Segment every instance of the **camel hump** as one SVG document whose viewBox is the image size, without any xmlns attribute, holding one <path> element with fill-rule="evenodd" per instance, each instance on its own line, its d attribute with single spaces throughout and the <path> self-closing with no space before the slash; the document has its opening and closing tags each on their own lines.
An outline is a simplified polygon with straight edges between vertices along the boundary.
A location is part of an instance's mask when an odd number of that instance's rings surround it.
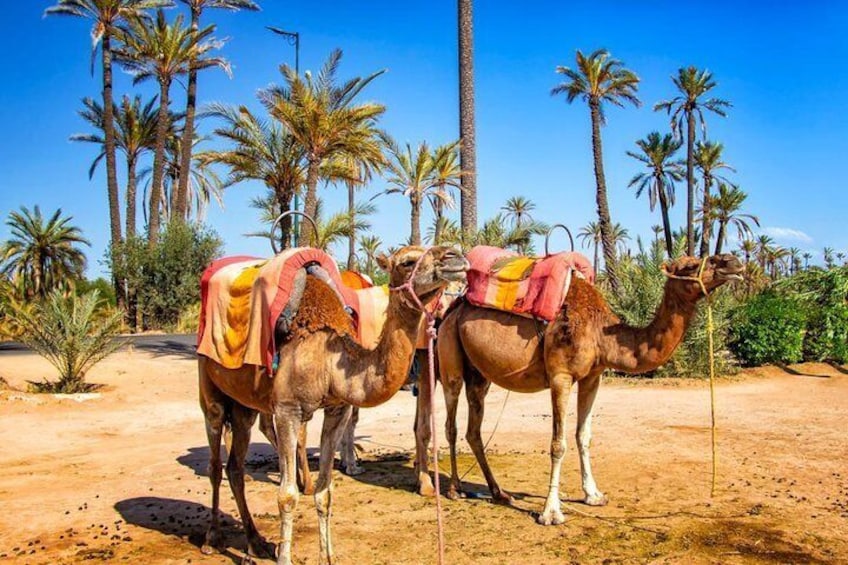
<svg viewBox="0 0 848 565">
<path fill-rule="evenodd" d="M 304 291 L 296 314 L 292 322 L 289 334 L 290 338 L 302 337 L 323 330 L 329 330 L 340 336 L 355 336 L 352 319 L 342 304 L 336 291 L 325 282 L 313 276 L 307 276 Z"/>
</svg>

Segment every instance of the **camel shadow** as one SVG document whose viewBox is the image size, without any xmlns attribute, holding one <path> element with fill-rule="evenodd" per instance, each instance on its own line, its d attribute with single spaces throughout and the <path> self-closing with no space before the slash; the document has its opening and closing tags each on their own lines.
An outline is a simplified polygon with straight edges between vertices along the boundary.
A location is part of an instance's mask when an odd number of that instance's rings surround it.
<svg viewBox="0 0 848 565">
<path fill-rule="evenodd" d="M 251 443 L 245 462 L 245 468 L 246 476 L 255 481 L 275 484 L 279 484 L 279 468 L 277 455 L 273 448 L 268 443 Z M 209 477 L 208 468 L 210 453 L 209 446 L 189 447 L 186 453 L 176 458 L 177 462 L 193 471 L 196 476 Z M 317 459 L 314 467 L 317 469 Z M 313 464 L 310 459 L 310 468 Z M 223 464 L 226 466 L 226 459 Z M 226 468 L 224 472 L 226 478 Z"/>
<path fill-rule="evenodd" d="M 201 555 L 200 549 L 203 543 L 210 518 L 210 508 L 192 501 L 155 497 L 137 497 L 119 501 L 113 506 L 127 523 L 164 534 L 196 547 L 198 559 Z M 221 512 L 222 533 L 225 539 L 225 549 L 221 551 L 221 555 L 227 557 L 234 563 L 241 563 L 243 553 L 246 549 L 246 541 L 238 522 L 229 514 Z M 234 553 L 232 549 L 238 550 L 241 554 Z"/>
</svg>

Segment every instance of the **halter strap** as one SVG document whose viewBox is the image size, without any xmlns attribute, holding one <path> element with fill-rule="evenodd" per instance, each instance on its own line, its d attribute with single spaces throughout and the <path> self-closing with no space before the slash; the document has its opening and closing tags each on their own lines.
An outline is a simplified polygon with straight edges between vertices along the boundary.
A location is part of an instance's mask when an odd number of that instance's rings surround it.
<svg viewBox="0 0 848 565">
<path fill-rule="evenodd" d="M 415 292 L 413 286 L 413 282 L 419 268 L 422 263 L 424 258 L 432 251 L 432 247 L 428 247 L 417 260 L 410 274 L 404 283 L 396 287 L 389 287 L 390 292 L 400 292 L 407 291 L 413 305 L 423 313 L 427 321 L 427 330 L 428 336 L 434 339 L 436 336 L 435 321 L 435 316 L 425 306 Z"/>
<path fill-rule="evenodd" d="M 670 279 L 690 281 L 697 282 L 704 296 L 708 298 L 709 294 L 703 281 L 703 275 L 708 257 L 703 257 L 696 276 L 682 276 L 673 274 L 663 270 L 663 274 Z"/>
</svg>

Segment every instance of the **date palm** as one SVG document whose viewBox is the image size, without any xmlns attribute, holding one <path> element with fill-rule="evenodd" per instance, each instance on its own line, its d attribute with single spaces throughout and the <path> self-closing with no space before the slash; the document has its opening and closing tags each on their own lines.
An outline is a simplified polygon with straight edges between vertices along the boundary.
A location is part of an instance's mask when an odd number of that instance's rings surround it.
<svg viewBox="0 0 848 565">
<path fill-rule="evenodd" d="M 459 141 L 442 145 L 435 148 L 432 155 L 433 165 L 432 173 L 434 188 L 429 198 L 436 219 L 434 224 L 435 230 L 434 239 L 438 241 L 441 237 L 441 232 L 445 208 L 453 208 L 455 204 L 451 189 L 457 189 L 461 193 L 466 189 L 462 186 L 464 175 L 460 164 L 461 158 L 459 154 L 461 142 Z M 476 210 L 471 225 L 476 226 Z"/>
<path fill-rule="evenodd" d="M 78 245 L 90 245 L 78 227 L 71 225 L 72 217 L 63 217 L 61 208 L 46 220 L 42 214 L 40 208 L 37 204 L 32 210 L 22 206 L 20 211 L 12 211 L 6 221 L 10 236 L 7 242 L 1 248 L 0 263 L 3 275 L 10 277 L 28 299 L 42 299 L 55 289 L 66 289 L 69 281 L 82 277 L 85 266 L 85 256 Z"/>
<path fill-rule="evenodd" d="M 501 210 L 505 212 L 507 218 L 512 222 L 513 226 L 521 226 L 526 220 L 532 220 L 531 212 L 536 208 L 535 204 L 528 198 L 523 196 L 514 196 L 509 198 Z"/>
<path fill-rule="evenodd" d="M 440 198 L 440 193 L 436 187 L 433 176 L 434 166 L 433 156 L 426 142 L 421 142 L 415 150 L 409 142 L 402 147 L 387 136 L 385 140 L 388 153 L 388 162 L 387 167 L 389 188 L 384 190 L 382 194 L 401 194 L 409 199 L 411 208 L 410 219 L 410 237 L 409 241 L 411 245 L 421 245 L 421 230 L 420 221 L 422 204 L 429 195 Z"/>
<path fill-rule="evenodd" d="M 141 96 L 137 95 L 132 99 L 125 95 L 120 105 L 112 109 L 115 120 L 116 146 L 125 155 L 127 180 L 126 189 L 126 238 L 136 236 L 137 167 L 142 155 L 154 149 L 158 111 L 155 97 L 143 105 Z M 99 132 L 90 134 L 75 134 L 69 139 L 76 141 L 94 143 L 100 146 L 101 150 L 94 160 L 89 170 L 89 178 L 93 177 L 96 168 L 106 155 L 104 129 L 104 112 L 101 104 L 90 98 L 83 98 L 84 109 L 78 113 Z"/>
<path fill-rule="evenodd" d="M 794 275 L 801 270 L 801 250 L 796 247 L 792 247 L 788 249 L 789 271 L 790 275 Z"/>
<path fill-rule="evenodd" d="M 359 248 L 365 259 L 365 273 L 373 279 L 375 272 L 376 259 L 380 251 L 382 244 L 382 242 L 378 236 L 373 235 L 365 236 L 364 235 L 359 237 Z"/>
<path fill-rule="evenodd" d="M 473 60 L 473 0 L 458 0 L 457 4 L 458 8 L 459 102 L 460 134 L 461 145 L 460 150 L 460 169 L 467 172 L 461 179 L 462 188 L 461 195 L 461 228 L 467 236 L 477 230 L 476 150 L 475 107 Z"/>
<path fill-rule="evenodd" d="M 753 215 L 739 212 L 748 194 L 737 187 L 720 182 L 718 186 L 718 194 L 711 196 L 710 206 L 712 215 L 718 222 L 718 229 L 715 250 L 715 255 L 720 255 L 726 236 L 727 227 L 731 225 L 736 227 L 739 239 L 743 239 L 752 233 L 751 224 L 760 225 L 758 218 Z"/>
<path fill-rule="evenodd" d="M 161 204 L 164 217 L 169 221 L 174 218 L 174 214 L 178 214 L 180 218 L 189 218 L 193 217 L 199 221 L 203 221 L 209 204 L 213 199 L 223 209 L 223 197 L 224 183 L 209 163 L 203 162 L 195 158 L 195 164 L 189 170 L 186 176 L 189 180 L 187 188 L 188 192 L 186 205 L 182 210 L 178 210 L 178 201 L 179 179 L 183 176 L 181 166 L 182 145 L 185 139 L 185 135 L 170 135 L 166 144 L 166 159 Z M 196 146 L 209 138 L 203 137 L 195 137 L 192 143 Z"/>
<path fill-rule="evenodd" d="M 169 126 L 170 88 L 173 81 L 193 68 L 199 70 L 214 67 L 222 68 L 229 74 L 229 65 L 223 58 L 211 56 L 210 52 L 220 47 L 221 43 L 213 38 L 214 26 L 208 26 L 196 32 L 183 25 L 183 18 L 179 14 L 171 25 L 166 21 L 164 11 L 158 10 L 155 22 L 134 21 L 119 35 L 125 46 L 117 52 L 119 62 L 134 75 L 134 84 L 149 80 L 156 80 L 159 86 L 159 98 L 160 102 L 151 182 L 149 230 L 149 244 L 154 247 L 158 241 L 160 225 L 160 209 L 159 204 L 162 200 L 163 182 L 166 164 L 166 146 Z"/>
<path fill-rule="evenodd" d="M 602 239 L 599 222 L 591 221 L 588 224 L 580 228 L 577 236 L 579 240 L 582 240 L 583 247 L 588 247 L 591 245 L 593 248 L 593 269 L 598 273 L 599 265 L 599 254 L 598 252 Z"/>
<path fill-rule="evenodd" d="M 205 8 L 224 9 L 232 11 L 245 10 L 255 11 L 260 9 L 256 3 L 250 0 L 179 0 L 188 7 L 191 15 L 190 26 L 192 33 L 197 33 L 200 28 L 200 19 Z M 189 66 L 187 86 L 187 96 L 183 136 L 188 139 L 194 139 L 197 92 L 197 70 L 193 60 Z M 189 196 L 189 174 L 179 176 L 179 180 L 176 204 L 177 212 L 183 216 L 187 215 Z M 181 152 L 179 166 L 180 171 L 190 171 L 192 156 L 192 144 L 181 143 Z"/>
<path fill-rule="evenodd" d="M 260 98 L 270 114 L 284 125 L 291 134 L 304 148 L 307 167 L 306 174 L 306 193 L 304 208 L 306 214 L 314 217 L 317 204 L 317 188 L 323 163 L 339 154 L 346 154 L 361 159 L 370 154 L 375 161 L 382 150 L 382 145 L 376 123 L 385 110 L 383 105 L 372 103 L 355 104 L 356 97 L 369 83 L 385 71 L 379 71 L 364 78 L 356 77 L 339 84 L 336 74 L 342 57 L 342 50 L 334 50 L 318 74 L 314 76 L 307 70 L 302 77 L 285 64 L 280 68 L 285 82 L 284 86 L 270 86 L 260 92 Z M 305 246 L 310 240 L 312 229 L 308 222 L 303 224 L 298 243 Z"/>
<path fill-rule="evenodd" d="M 804 252 L 803 254 L 804 264 L 804 268 L 805 270 L 809 268 L 809 262 L 811 258 L 812 260 L 813 254 L 809 252 Z"/>
<path fill-rule="evenodd" d="M 565 81 L 553 88 L 550 95 L 565 95 L 568 104 L 579 98 L 588 103 L 590 111 L 598 219 L 608 280 L 613 291 L 618 290 L 618 280 L 615 270 L 615 248 L 612 238 L 612 223 L 609 211 L 602 153 L 601 128 L 605 123 L 604 103 L 609 103 L 622 108 L 627 101 L 637 107 L 642 104 L 636 96 L 639 80 L 637 75 L 623 66 L 622 62 L 612 58 L 606 49 L 599 49 L 586 56 L 578 50 L 576 56 L 577 65 L 575 69 L 558 65 L 556 72 L 565 76 Z"/>
<path fill-rule="evenodd" d="M 834 249 L 830 247 L 825 247 L 823 251 L 823 258 L 825 263 L 825 267 L 829 269 L 833 268 L 835 266 L 834 253 Z"/>
<path fill-rule="evenodd" d="M 746 269 L 749 264 L 752 256 L 756 253 L 757 249 L 757 242 L 749 237 L 747 237 L 741 241 L 739 245 L 739 249 L 743 253 Z"/>
<path fill-rule="evenodd" d="M 702 204 L 703 202 L 700 252 L 700 256 L 705 258 L 709 253 L 709 248 L 712 232 L 712 222 L 709 208 L 711 188 L 714 180 L 729 182 L 725 178 L 717 173 L 721 168 L 736 172 L 733 168 L 722 160 L 723 144 L 710 141 L 702 142 L 698 141 L 695 146 L 694 159 L 695 165 L 702 174 L 703 189 Z"/>
<path fill-rule="evenodd" d="M 679 140 L 683 138 L 684 121 L 687 129 L 687 149 L 686 168 L 687 190 L 687 255 L 694 255 L 694 246 L 695 182 L 694 178 L 696 121 L 700 122 L 703 137 L 706 138 L 706 122 L 704 116 L 704 111 L 712 112 L 722 117 L 726 116 L 725 109 L 732 105 L 727 101 L 717 98 L 704 98 L 717 84 L 708 70 L 700 70 L 693 66 L 678 69 L 678 76 L 672 76 L 672 81 L 679 91 L 679 95 L 669 100 L 658 102 L 654 107 L 655 112 L 665 110 L 670 116 L 670 126 Z"/>
<path fill-rule="evenodd" d="M 642 153 L 627 151 L 627 154 L 645 165 L 647 170 L 636 175 L 631 179 L 628 186 L 636 188 L 636 197 L 647 191 L 650 210 L 653 211 L 659 201 L 665 237 L 666 249 L 669 259 L 673 258 L 674 247 L 672 237 L 672 232 L 669 217 L 669 210 L 675 201 L 674 183 L 682 180 L 683 176 L 679 163 L 671 161 L 683 142 L 674 140 L 672 134 L 667 134 L 661 137 L 658 132 L 652 132 L 645 138 L 636 142 Z"/>
</svg>

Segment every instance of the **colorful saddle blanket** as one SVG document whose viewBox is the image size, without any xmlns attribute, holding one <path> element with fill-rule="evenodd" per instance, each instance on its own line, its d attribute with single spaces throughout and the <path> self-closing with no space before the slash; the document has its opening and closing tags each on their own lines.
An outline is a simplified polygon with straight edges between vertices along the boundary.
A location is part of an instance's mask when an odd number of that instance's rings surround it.
<svg viewBox="0 0 848 565">
<path fill-rule="evenodd" d="M 271 370 L 275 351 L 275 330 L 278 320 L 295 297 L 295 308 L 305 283 L 305 268 L 311 265 L 321 267 L 312 271 L 334 287 L 343 303 L 356 312 L 360 311 L 357 294 L 343 285 L 335 261 L 327 254 L 314 248 L 293 248 L 266 260 L 242 256 L 225 258 L 214 262 L 205 270 L 201 278 L 201 309 L 198 333 L 198 353 L 208 357 L 227 368 L 238 368 L 245 364 L 264 366 Z"/>
<path fill-rule="evenodd" d="M 540 318 L 549 321 L 553 320 L 561 308 L 567 294 L 573 272 L 593 283 L 595 275 L 588 259 L 580 253 L 565 252 L 543 257 L 525 257 L 504 249 L 486 246 L 479 246 L 473 248 L 466 256 L 471 265 L 467 274 L 468 286 L 466 297 L 471 304 L 505 311 L 521 315 Z"/>
</svg>

